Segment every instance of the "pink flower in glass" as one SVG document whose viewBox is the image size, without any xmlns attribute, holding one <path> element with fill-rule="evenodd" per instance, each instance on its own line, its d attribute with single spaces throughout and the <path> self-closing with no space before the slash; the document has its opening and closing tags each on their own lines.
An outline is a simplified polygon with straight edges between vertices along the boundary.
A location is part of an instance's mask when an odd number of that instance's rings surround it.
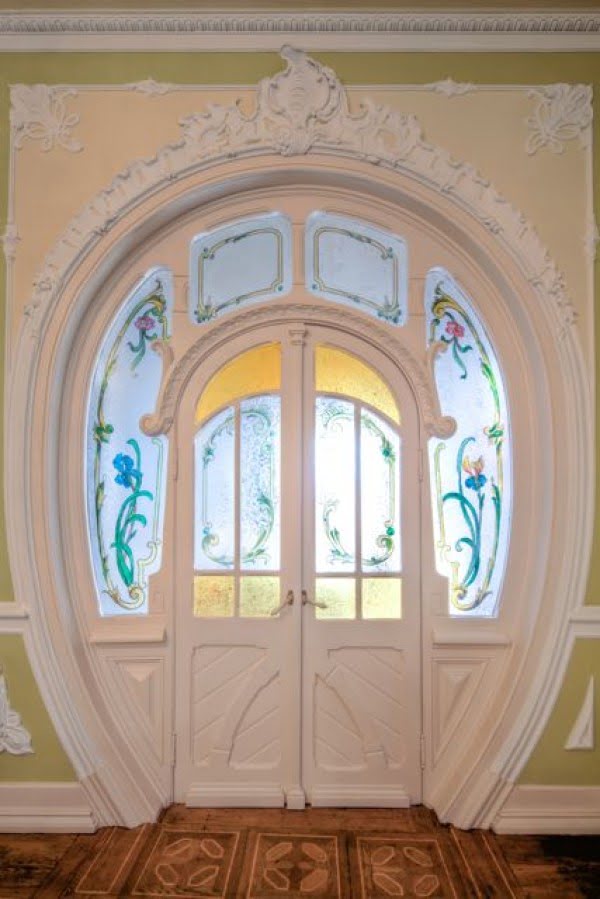
<svg viewBox="0 0 600 899">
<path fill-rule="evenodd" d="M 464 336 L 464 327 L 457 322 L 453 321 L 448 321 L 445 329 L 446 333 L 456 338 L 460 338 Z"/>
<path fill-rule="evenodd" d="M 148 315 L 144 315 L 137 318 L 134 323 L 136 328 L 141 331 L 150 331 L 155 326 L 155 322 L 154 318 Z"/>
</svg>

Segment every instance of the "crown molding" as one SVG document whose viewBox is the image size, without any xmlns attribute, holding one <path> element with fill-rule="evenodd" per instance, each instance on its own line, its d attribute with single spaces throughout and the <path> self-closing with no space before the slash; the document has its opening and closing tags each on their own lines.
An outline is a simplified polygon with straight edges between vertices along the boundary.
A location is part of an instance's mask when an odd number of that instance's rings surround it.
<svg viewBox="0 0 600 899">
<path fill-rule="evenodd" d="M 587 51 L 600 49 L 600 13 L 575 10 L 571 12 L 520 12 L 486 13 L 479 12 L 317 13 L 213 13 L 189 12 L 130 13 L 10 12 L 0 15 L 0 52 L 129 50 L 222 51 L 278 50 L 287 40 L 301 41 L 305 50 L 330 49 L 356 52 L 379 50 L 400 51 Z"/>
</svg>

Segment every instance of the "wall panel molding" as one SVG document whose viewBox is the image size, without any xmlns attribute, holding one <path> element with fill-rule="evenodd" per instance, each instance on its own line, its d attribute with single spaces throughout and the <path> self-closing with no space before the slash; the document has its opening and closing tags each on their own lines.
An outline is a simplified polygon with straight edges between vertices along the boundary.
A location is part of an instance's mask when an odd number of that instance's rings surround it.
<svg viewBox="0 0 600 899">
<path fill-rule="evenodd" d="M 493 822 L 493 830 L 499 833 L 516 834 L 593 834 L 600 833 L 600 787 L 576 786 L 520 785 L 514 787 L 503 807 Z"/>
<path fill-rule="evenodd" d="M 82 787 L 78 783 L 2 782 L 0 786 L 0 833 L 93 833 L 97 826 Z"/>
</svg>

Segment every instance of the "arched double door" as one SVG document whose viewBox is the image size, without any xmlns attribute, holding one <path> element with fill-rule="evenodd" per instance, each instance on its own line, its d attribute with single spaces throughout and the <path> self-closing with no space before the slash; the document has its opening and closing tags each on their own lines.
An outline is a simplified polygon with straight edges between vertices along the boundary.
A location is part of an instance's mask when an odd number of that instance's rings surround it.
<svg viewBox="0 0 600 899">
<path fill-rule="evenodd" d="M 382 350 L 341 330 L 300 321 L 258 329 L 224 343 L 189 381 L 179 407 L 176 428 L 178 451 L 174 569 L 176 588 L 176 731 L 175 799 L 193 805 L 265 805 L 401 806 L 421 800 L 420 441 L 417 409 L 411 388 L 395 363 Z"/>
</svg>

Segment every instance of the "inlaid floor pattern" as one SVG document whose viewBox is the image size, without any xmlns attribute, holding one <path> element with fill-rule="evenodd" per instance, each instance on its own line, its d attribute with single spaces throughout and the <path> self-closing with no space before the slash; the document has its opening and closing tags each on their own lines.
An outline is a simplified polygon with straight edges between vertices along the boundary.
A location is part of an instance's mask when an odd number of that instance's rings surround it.
<svg viewBox="0 0 600 899">
<path fill-rule="evenodd" d="M 405 810 L 346 810 L 310 809 L 300 812 L 284 810 L 203 810 L 174 806 L 167 810 L 159 823 L 130 830 L 110 827 L 91 835 L 0 835 L 0 899 L 55 899 L 61 897 L 195 899 L 199 897 L 251 899 L 311 899 L 383 899 L 396 896 L 465 899 L 491 899 L 495 897 L 533 897 L 541 899 L 600 896 L 600 845 L 597 837 L 511 837 L 476 831 L 466 832 L 440 825 L 432 813 L 421 807 Z"/>
</svg>

